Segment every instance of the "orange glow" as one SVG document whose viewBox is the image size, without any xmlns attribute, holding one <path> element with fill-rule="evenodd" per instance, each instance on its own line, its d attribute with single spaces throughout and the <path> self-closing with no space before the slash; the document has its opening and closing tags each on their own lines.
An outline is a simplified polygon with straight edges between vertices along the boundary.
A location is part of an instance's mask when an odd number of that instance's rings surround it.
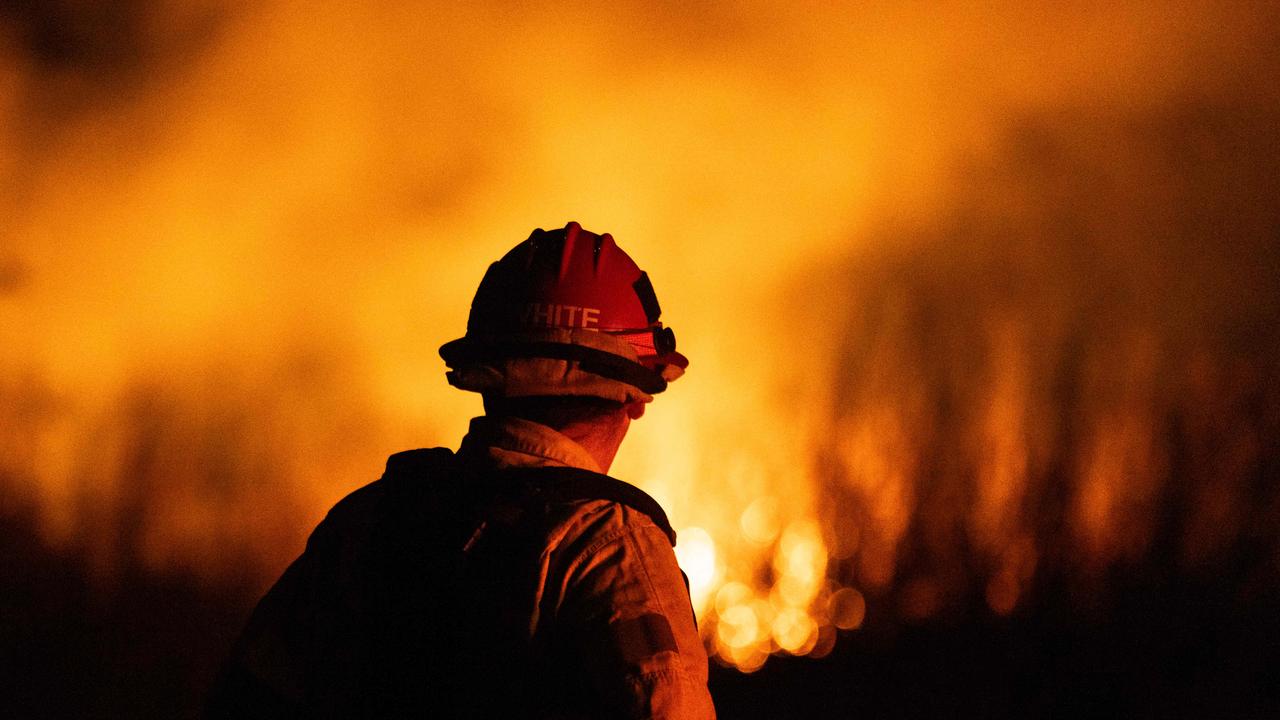
<svg viewBox="0 0 1280 720">
<path fill-rule="evenodd" d="M 1272 227 L 1226 179 L 1267 177 L 1190 110 L 1213 102 L 1275 120 L 1274 76 L 1270 23 L 1233 4 L 1194 3 L 1175 12 L 1145 2 L 1030 5 L 715 3 L 684 7 L 625 2 L 609 14 L 581 4 L 209 3 L 159 4 L 137 29 L 150 45 L 123 53 L 141 66 L 65 67 L 0 38 L 0 502 L 35 519 L 51 547 L 88 554 L 106 584 L 133 570 L 177 569 L 212 583 L 266 585 L 301 549 L 308 531 L 338 498 L 378 476 L 386 454 L 410 447 L 456 445 L 480 401 L 447 387 L 435 348 L 463 332 L 469 301 L 487 265 L 531 231 L 572 221 L 613 236 L 649 273 L 692 367 L 634 426 L 613 471 L 654 495 L 670 513 L 705 643 L 718 661 L 752 673 L 774 653 L 824 657 L 844 634 L 877 622 L 926 621 L 970 594 L 999 616 L 1017 612 L 1051 557 L 1083 586 L 1149 551 L 1174 475 L 1173 433 L 1189 448 L 1177 467 L 1189 510 L 1178 562 L 1204 567 L 1247 527 L 1248 481 L 1263 466 L 1274 409 L 1268 328 L 1277 310 Z M 1184 167 L 1182 153 L 1196 151 L 1225 178 Z"/>
<path fill-rule="evenodd" d="M 756 499 L 743 511 L 739 522 L 741 531 L 744 537 L 754 543 L 762 545 L 768 545 L 776 538 L 779 532 L 779 521 L 776 503 L 772 497 L 764 496 Z"/>
<path fill-rule="evenodd" d="M 830 613 L 834 626 L 842 630 L 853 630 L 859 628 L 865 619 L 866 611 L 865 599 L 857 590 L 850 588 L 842 588 L 831 595 L 829 602 Z"/>
<path fill-rule="evenodd" d="M 718 568 L 714 540 L 704 529 L 695 527 L 682 530 L 678 534 L 679 541 L 676 550 L 677 559 L 688 579 L 691 598 L 695 611 L 701 614 L 720 580 L 721 572 Z"/>
</svg>

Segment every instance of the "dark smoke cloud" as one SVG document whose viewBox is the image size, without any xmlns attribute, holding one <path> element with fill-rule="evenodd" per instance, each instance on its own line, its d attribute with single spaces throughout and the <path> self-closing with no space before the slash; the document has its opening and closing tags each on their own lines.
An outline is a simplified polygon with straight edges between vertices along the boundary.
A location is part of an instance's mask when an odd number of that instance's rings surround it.
<svg viewBox="0 0 1280 720">
<path fill-rule="evenodd" d="M 165 0 L 127 0 L 105 3 L 88 0 L 12 0 L 0 6 L 0 31 L 19 46 L 18 54 L 35 74 L 48 78 L 64 75 L 78 75 L 106 84 L 122 78 L 146 73 L 196 55 L 213 36 L 226 12 L 225 3 L 185 3 L 181 6 Z"/>
</svg>

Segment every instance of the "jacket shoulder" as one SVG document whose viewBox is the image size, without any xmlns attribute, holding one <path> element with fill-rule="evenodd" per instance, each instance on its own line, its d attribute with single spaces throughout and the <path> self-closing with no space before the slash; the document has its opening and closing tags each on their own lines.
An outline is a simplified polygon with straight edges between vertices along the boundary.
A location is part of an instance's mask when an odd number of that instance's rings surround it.
<svg viewBox="0 0 1280 720">
<path fill-rule="evenodd" d="M 440 472 L 451 463 L 455 454 L 447 448 L 438 447 L 436 448 L 424 448 L 408 450 L 395 453 L 388 457 L 383 478 L 412 478 L 432 475 Z"/>
<path fill-rule="evenodd" d="M 384 508 L 389 497 L 398 500 L 415 491 L 424 491 L 431 485 L 431 481 L 450 472 L 454 453 L 446 447 L 402 451 L 389 456 L 382 477 L 350 493 L 333 506 L 316 529 L 313 537 L 330 533 L 343 533 L 367 528 L 378 520 L 379 512 Z"/>
</svg>

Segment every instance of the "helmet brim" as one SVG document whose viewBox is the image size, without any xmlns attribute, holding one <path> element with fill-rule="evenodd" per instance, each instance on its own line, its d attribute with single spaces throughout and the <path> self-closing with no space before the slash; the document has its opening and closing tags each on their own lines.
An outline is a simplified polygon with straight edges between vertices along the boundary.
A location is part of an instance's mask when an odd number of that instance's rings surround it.
<svg viewBox="0 0 1280 720">
<path fill-rule="evenodd" d="M 563 361 L 586 373 L 629 385 L 648 395 L 664 392 L 668 384 L 668 374 L 637 357 L 633 359 L 620 353 L 633 351 L 621 349 L 624 343 L 592 331 L 563 331 L 558 333 L 538 332 L 495 338 L 462 337 L 441 346 L 439 353 L 451 369 L 480 366 L 499 367 L 509 362 L 525 359 L 543 359 Z M 688 362 L 681 354 L 680 359 L 686 367 Z M 608 348 L 597 345 L 608 344 Z"/>
</svg>

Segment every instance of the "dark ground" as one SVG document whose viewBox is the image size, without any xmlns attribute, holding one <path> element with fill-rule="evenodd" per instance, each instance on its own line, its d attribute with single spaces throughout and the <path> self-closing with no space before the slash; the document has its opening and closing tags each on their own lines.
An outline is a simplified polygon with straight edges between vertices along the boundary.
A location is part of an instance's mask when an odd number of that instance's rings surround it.
<svg viewBox="0 0 1280 720">
<path fill-rule="evenodd" d="M 870 624 L 862 630 L 842 634 L 834 652 L 826 659 L 772 658 L 763 669 L 749 676 L 713 665 L 711 687 L 723 718 L 962 717 L 1280 717 L 1280 599 L 1274 587 L 1254 586 L 1228 570 L 1220 580 L 1163 576 L 1147 567 L 1116 575 L 1110 603 L 1084 603 L 1048 578 L 1038 585 L 1033 601 L 1005 619 L 976 608 L 917 624 Z M 25 517 L 8 515 L 0 525 L 0 718 L 128 717 L 196 717 L 202 693 L 252 603 L 249 589 L 202 588 L 194 579 L 129 570 L 112 582 L 94 580 L 85 562 L 43 548 Z"/>
<path fill-rule="evenodd" d="M 1211 588 L 1184 587 L 1138 590 L 1121 600 L 1105 617 L 1085 620 L 1061 605 L 1001 621 L 979 612 L 965 621 L 922 625 L 883 634 L 845 634 L 830 657 L 817 662 L 794 658 L 772 658 L 760 672 L 749 676 L 717 668 L 711 685 L 723 718 L 846 717 L 976 717 L 1271 718 L 1280 716 L 1280 629 L 1274 596 L 1249 608 L 1234 607 Z"/>
</svg>

